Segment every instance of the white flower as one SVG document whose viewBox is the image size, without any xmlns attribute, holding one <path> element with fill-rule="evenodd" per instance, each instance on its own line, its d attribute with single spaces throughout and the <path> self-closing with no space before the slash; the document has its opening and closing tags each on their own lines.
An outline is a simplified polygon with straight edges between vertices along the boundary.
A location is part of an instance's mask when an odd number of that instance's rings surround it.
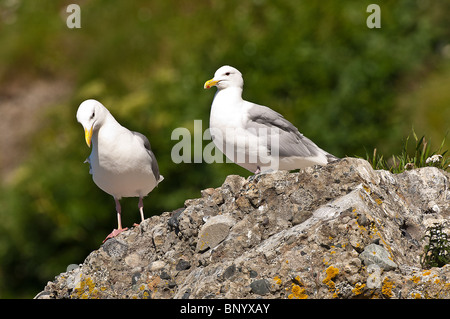
<svg viewBox="0 0 450 319">
<path fill-rule="evenodd" d="M 442 155 L 441 155 L 438 154 L 434 155 L 426 159 L 426 164 L 433 163 L 438 163 L 442 157 Z"/>
</svg>

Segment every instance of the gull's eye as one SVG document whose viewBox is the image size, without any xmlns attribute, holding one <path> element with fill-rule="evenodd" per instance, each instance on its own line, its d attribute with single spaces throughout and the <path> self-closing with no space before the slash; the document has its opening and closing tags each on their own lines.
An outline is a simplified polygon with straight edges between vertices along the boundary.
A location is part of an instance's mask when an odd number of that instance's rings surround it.
<svg viewBox="0 0 450 319">
<path fill-rule="evenodd" d="M 229 72 L 226 72 L 225 75 L 228 76 L 232 73 Z"/>
<path fill-rule="evenodd" d="M 90 118 L 91 119 L 93 119 L 95 116 L 95 112 L 96 111 L 92 112 L 92 114 Z"/>
</svg>

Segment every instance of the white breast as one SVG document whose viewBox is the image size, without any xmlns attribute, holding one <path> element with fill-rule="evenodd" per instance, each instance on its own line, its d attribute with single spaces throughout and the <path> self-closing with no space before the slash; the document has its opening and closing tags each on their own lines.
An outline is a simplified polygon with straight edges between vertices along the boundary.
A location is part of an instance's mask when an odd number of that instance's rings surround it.
<svg viewBox="0 0 450 319">
<path fill-rule="evenodd" d="M 214 143 L 219 150 L 226 155 L 227 158 L 239 165 L 253 172 L 259 167 L 265 166 L 270 164 L 271 159 L 268 155 L 267 142 L 260 139 L 255 132 L 246 130 L 244 125 L 247 121 L 247 113 L 248 103 L 238 96 L 234 99 L 228 95 L 223 94 L 227 89 L 216 94 L 212 105 L 210 119 L 210 129 Z"/>
<path fill-rule="evenodd" d="M 157 184 L 156 180 L 151 169 L 151 160 L 140 140 L 134 136 L 131 132 L 124 128 L 118 129 L 116 127 L 112 129 L 106 125 L 100 128 L 97 134 L 93 136 L 93 148 L 90 157 L 90 162 L 92 169 L 93 180 L 97 186 L 107 193 L 119 199 L 122 197 L 137 197 L 147 195 Z"/>
</svg>

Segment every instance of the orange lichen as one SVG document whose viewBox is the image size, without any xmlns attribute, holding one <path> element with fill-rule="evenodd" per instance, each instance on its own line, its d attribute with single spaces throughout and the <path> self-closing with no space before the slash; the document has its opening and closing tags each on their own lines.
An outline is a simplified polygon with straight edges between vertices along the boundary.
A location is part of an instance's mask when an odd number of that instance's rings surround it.
<svg viewBox="0 0 450 319">
<path fill-rule="evenodd" d="M 382 294 L 389 298 L 391 298 L 393 295 L 392 288 L 395 288 L 392 281 L 391 282 L 387 276 L 383 281 L 382 284 Z"/>
<path fill-rule="evenodd" d="M 273 279 L 277 285 L 281 285 L 282 283 L 282 281 L 279 276 L 274 277 Z"/>
<path fill-rule="evenodd" d="M 288 297 L 290 299 L 307 299 L 308 297 L 308 296 L 305 292 L 306 290 L 302 287 L 298 285 L 294 284 L 292 284 L 292 289 L 291 287 L 292 294 L 289 294 Z"/>
<path fill-rule="evenodd" d="M 355 288 L 352 289 L 352 291 L 355 295 L 359 295 L 362 294 L 363 290 L 363 289 L 366 285 L 367 284 L 363 284 L 359 282 L 355 284 Z"/>
<path fill-rule="evenodd" d="M 325 271 L 327 275 L 326 277 L 322 282 L 328 286 L 330 291 L 334 290 L 335 288 L 335 284 L 332 279 L 334 279 L 339 273 L 339 269 L 334 267 L 331 264 Z"/>
<path fill-rule="evenodd" d="M 74 296 L 82 299 L 95 298 L 99 298 L 99 292 L 95 285 L 94 281 L 89 277 L 82 279 L 74 290 Z"/>
<path fill-rule="evenodd" d="M 418 283 L 420 282 L 421 278 L 418 276 L 413 276 L 410 280 L 417 284 Z"/>
<path fill-rule="evenodd" d="M 307 299 L 308 297 L 308 295 L 304 292 L 306 292 L 305 288 L 304 288 L 299 276 L 297 276 L 291 280 L 295 282 L 296 283 L 292 283 L 291 286 L 291 291 L 292 293 L 288 295 L 288 298 L 291 299 Z"/>
</svg>

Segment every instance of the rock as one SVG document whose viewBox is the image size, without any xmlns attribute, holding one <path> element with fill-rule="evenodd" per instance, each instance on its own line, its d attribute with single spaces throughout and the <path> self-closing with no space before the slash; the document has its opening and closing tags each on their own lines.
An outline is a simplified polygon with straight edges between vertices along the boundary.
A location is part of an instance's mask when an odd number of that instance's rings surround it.
<svg viewBox="0 0 450 319">
<path fill-rule="evenodd" d="M 129 267 L 134 268 L 143 266 L 143 264 L 139 253 L 133 253 L 125 257 L 124 261 Z"/>
<path fill-rule="evenodd" d="M 121 258 L 126 255 L 127 250 L 129 246 L 125 243 L 115 238 L 112 238 L 112 239 L 105 242 L 102 247 L 103 249 L 110 257 L 115 258 Z"/>
<path fill-rule="evenodd" d="M 450 206 L 449 173 L 433 167 L 410 170 L 400 174 L 373 170 L 369 163 L 361 159 L 346 158 L 324 166 L 309 167 L 296 172 L 277 172 L 252 176 L 246 179 L 236 175 L 228 176 L 221 187 L 204 189 L 200 198 L 186 200 L 183 208 L 153 216 L 106 242 L 87 256 L 83 263 L 56 276 L 35 298 L 235 298 L 288 298 L 292 299 L 359 298 L 450 298 L 450 265 L 422 270 L 421 259 L 427 241 L 424 236 L 428 227 L 437 223 L 449 228 Z"/>
<path fill-rule="evenodd" d="M 159 260 L 152 262 L 149 267 L 149 270 L 154 272 L 163 269 L 166 265 L 167 264 L 163 261 Z"/>
<path fill-rule="evenodd" d="M 228 236 L 230 228 L 235 224 L 234 219 L 227 215 L 220 215 L 209 218 L 207 221 L 202 227 L 198 235 L 197 250 L 202 252 L 210 248 L 214 248 L 224 240 Z"/>
<path fill-rule="evenodd" d="M 363 252 L 359 256 L 366 266 L 373 264 L 375 264 L 385 270 L 390 270 L 394 269 L 398 266 L 391 260 L 392 258 L 386 250 L 382 246 L 375 244 L 371 244 L 366 246 Z"/>
<path fill-rule="evenodd" d="M 180 259 L 176 266 L 176 270 L 179 271 L 185 270 L 190 268 L 191 266 L 189 262 L 182 259 Z"/>
<path fill-rule="evenodd" d="M 232 265 L 227 268 L 226 269 L 222 275 L 223 279 L 228 279 L 233 276 L 236 272 L 236 267 L 234 264 Z"/>
<path fill-rule="evenodd" d="M 176 229 L 178 228 L 179 223 L 178 219 L 181 214 L 184 210 L 184 208 L 181 208 L 174 211 L 172 215 L 168 221 L 168 225 L 173 228 Z"/>
<path fill-rule="evenodd" d="M 265 295 L 269 293 L 270 291 L 269 284 L 268 280 L 264 279 L 260 279 L 260 280 L 253 281 L 250 285 L 251 291 L 256 294 L 261 295 Z"/>
</svg>

